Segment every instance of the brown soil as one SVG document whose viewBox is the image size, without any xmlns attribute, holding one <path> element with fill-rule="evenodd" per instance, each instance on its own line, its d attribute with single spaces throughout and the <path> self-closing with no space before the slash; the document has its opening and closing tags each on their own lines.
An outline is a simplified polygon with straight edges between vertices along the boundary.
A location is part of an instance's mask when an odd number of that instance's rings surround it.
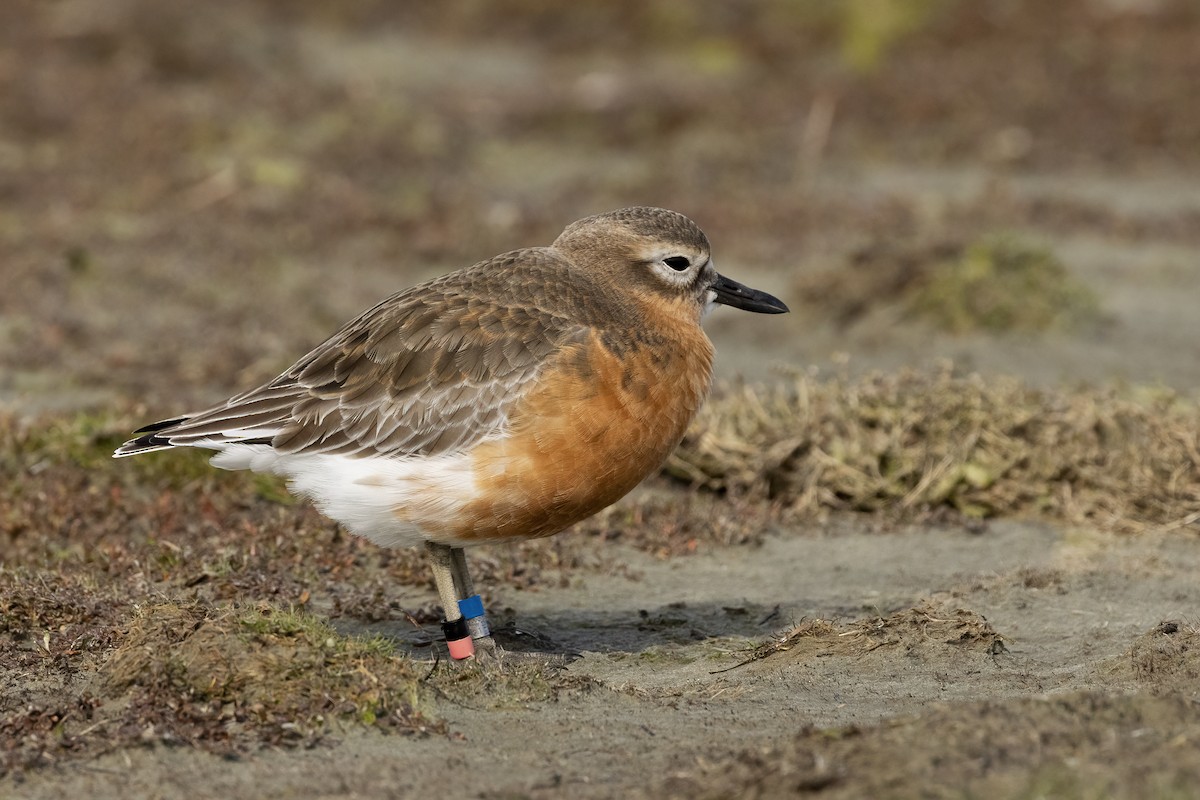
<svg viewBox="0 0 1200 800">
<path fill-rule="evenodd" d="M 1190 101 L 1200 66 L 1200 12 L 1185 0 L 792 4 L 582 2 L 555 14 L 527 1 L 477 5 L 228 1 L 172 6 L 141 0 L 15 0 L 0 5 L 0 797 L 586 796 L 1192 797 L 1200 784 L 1200 434 L 1197 430 L 1200 343 L 1200 107 Z M 134 426 L 212 402 L 273 375 L 351 315 L 400 287 L 504 250 L 548 241 L 573 218 L 632 203 L 678 208 L 707 229 L 722 272 L 783 296 L 795 312 L 779 319 L 719 312 L 707 322 L 726 384 L 665 472 L 609 511 L 552 540 L 471 554 L 482 592 L 509 647 L 580 655 L 562 663 L 435 664 L 437 608 L 419 552 L 384 552 L 346 536 L 271 479 L 214 472 L 194 453 L 112 462 L 106 454 Z M 1005 285 L 951 272 L 951 326 L 913 294 L 997 240 L 1034 267 Z M 1067 306 L 1038 309 L 1037 325 L 1010 323 L 1029 285 L 1043 298 L 1086 298 L 1086 320 Z M 1016 289 L 997 323 L 974 324 L 981 294 Z"/>
</svg>

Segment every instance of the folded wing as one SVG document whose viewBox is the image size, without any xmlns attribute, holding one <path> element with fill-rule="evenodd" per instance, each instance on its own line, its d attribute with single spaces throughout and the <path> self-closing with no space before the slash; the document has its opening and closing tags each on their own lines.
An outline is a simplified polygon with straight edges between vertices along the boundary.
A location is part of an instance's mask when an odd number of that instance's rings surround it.
<svg viewBox="0 0 1200 800">
<path fill-rule="evenodd" d="M 268 448 L 276 454 L 433 455 L 462 451 L 504 430 L 508 411 L 565 344 L 583 339 L 588 329 L 521 299 L 500 300 L 485 266 L 394 295 L 349 323 L 277 378 L 205 412 L 151 424 L 114 453 L 119 457 L 179 446 L 191 446 L 251 454 Z M 217 463 L 226 467 L 250 466 L 246 463 Z"/>
</svg>

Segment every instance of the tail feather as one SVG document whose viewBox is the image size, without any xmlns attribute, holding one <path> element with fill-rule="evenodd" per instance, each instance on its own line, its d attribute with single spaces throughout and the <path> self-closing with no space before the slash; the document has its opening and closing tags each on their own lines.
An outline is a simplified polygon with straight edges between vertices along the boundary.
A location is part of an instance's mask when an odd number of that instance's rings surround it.
<svg viewBox="0 0 1200 800">
<path fill-rule="evenodd" d="M 155 422 L 135 430 L 134 433 L 152 433 L 176 426 L 192 418 L 188 416 L 182 416 L 176 418 Z"/>
<path fill-rule="evenodd" d="M 190 418 L 185 416 L 153 423 L 138 429 L 133 432 L 143 435 L 125 442 L 113 454 L 114 458 L 124 457 L 171 448 L 173 445 L 169 437 L 159 434 L 182 423 Z"/>
<path fill-rule="evenodd" d="M 231 444 L 270 446 L 273 441 L 273 435 L 253 435 L 258 433 L 271 432 L 252 429 L 237 429 L 205 433 L 196 431 L 186 425 L 195 416 L 185 416 L 150 424 L 133 432 L 143 434 L 126 442 L 114 451 L 113 458 L 119 458 L 183 446 L 204 447 L 220 450 Z"/>
</svg>

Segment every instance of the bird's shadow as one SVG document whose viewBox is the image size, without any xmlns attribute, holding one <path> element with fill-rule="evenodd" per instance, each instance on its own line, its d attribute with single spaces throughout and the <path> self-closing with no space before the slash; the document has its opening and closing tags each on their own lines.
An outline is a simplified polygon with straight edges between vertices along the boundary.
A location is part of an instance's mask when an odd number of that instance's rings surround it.
<svg viewBox="0 0 1200 800">
<path fill-rule="evenodd" d="M 503 608 L 489 612 L 489 620 L 495 640 L 504 650 L 552 655 L 571 655 L 586 652 L 638 654 L 657 649 L 681 647 L 718 639 L 751 640 L 762 639 L 791 622 L 778 605 L 770 606 L 738 600 L 720 601 L 706 600 L 702 602 L 675 602 L 648 609 L 566 609 L 532 612 Z M 350 620 L 334 620 L 335 628 L 344 633 L 370 633 L 391 639 L 400 651 L 424 658 L 436 647 L 445 646 L 438 624 L 416 625 L 409 621 L 394 620 L 365 627 Z"/>
</svg>

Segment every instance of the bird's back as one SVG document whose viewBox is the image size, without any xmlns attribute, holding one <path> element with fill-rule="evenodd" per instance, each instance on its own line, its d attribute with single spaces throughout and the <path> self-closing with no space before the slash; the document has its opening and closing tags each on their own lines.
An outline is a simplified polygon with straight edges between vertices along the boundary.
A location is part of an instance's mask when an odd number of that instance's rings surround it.
<svg viewBox="0 0 1200 800">
<path fill-rule="evenodd" d="M 402 545 L 433 536 L 447 542 L 486 541 L 551 534 L 611 503 L 662 463 L 702 401 L 710 378 L 712 349 L 698 325 L 654 318 L 655 308 L 636 303 L 547 247 L 512 252 L 396 294 L 360 315 L 272 381 L 200 413 L 150 426 L 116 453 L 122 456 L 180 445 L 218 450 L 211 463 L 222 468 L 276 472 L 288 476 L 293 489 L 313 498 L 326 514 L 382 545 Z"/>
</svg>

